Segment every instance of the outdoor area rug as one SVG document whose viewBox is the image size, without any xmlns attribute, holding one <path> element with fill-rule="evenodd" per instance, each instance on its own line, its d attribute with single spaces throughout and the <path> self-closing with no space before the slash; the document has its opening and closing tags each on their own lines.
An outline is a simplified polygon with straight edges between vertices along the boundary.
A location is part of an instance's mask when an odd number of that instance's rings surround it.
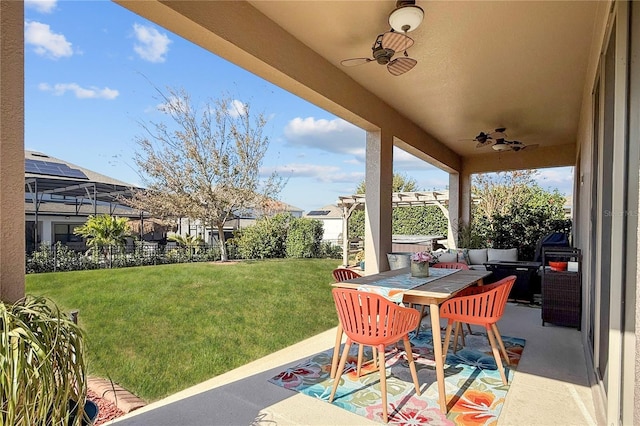
<svg viewBox="0 0 640 426">
<path fill-rule="evenodd" d="M 421 330 L 418 336 L 410 335 L 422 396 L 416 396 L 402 342 L 398 342 L 397 349 L 391 346 L 387 348 L 386 359 L 389 424 L 414 425 L 419 424 L 442 425 L 495 425 L 503 405 L 509 386 L 502 384 L 486 334 L 476 332 L 472 335 L 465 335 L 466 346 L 453 354 L 451 345 L 446 359 L 445 370 L 447 401 L 449 413 L 445 416 L 439 408 L 431 330 Z M 381 392 L 378 369 L 371 362 L 363 365 L 360 379 L 356 375 L 358 344 L 353 344 L 333 404 L 373 420 L 382 422 Z M 301 363 L 282 372 L 268 381 L 272 383 L 328 402 L 333 382 L 329 376 L 333 349 L 320 353 Z M 525 339 L 502 336 L 511 364 L 505 370 L 510 384 L 524 348 Z M 369 347 L 365 351 L 365 359 L 371 360 L 371 351 Z"/>
</svg>

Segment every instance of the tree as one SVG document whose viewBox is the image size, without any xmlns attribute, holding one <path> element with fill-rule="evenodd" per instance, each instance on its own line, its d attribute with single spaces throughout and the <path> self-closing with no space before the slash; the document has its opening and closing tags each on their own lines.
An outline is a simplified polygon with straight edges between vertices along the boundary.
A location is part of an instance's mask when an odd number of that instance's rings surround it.
<svg viewBox="0 0 640 426">
<path fill-rule="evenodd" d="M 392 182 L 392 192 L 413 192 L 418 191 L 417 183 L 414 179 L 403 174 L 395 173 L 394 172 Z M 366 187 L 365 180 L 362 180 L 359 184 L 356 189 L 356 194 L 365 194 Z"/>
<path fill-rule="evenodd" d="M 533 259 L 538 240 L 549 232 L 570 232 L 571 221 L 564 218 L 564 205 L 565 197 L 556 190 L 549 192 L 540 187 L 534 179 L 538 172 L 534 170 L 520 170 L 522 171 L 502 172 L 491 174 L 482 174 L 474 176 L 472 190 L 473 196 L 477 201 L 474 208 L 471 226 L 464 228 L 459 237 L 471 241 L 476 245 L 490 246 L 496 248 L 505 248 L 518 247 L 520 259 Z"/>
<path fill-rule="evenodd" d="M 85 224 L 75 229 L 74 234 L 81 236 L 87 239 L 87 245 L 91 247 L 116 246 L 123 247 L 126 243 L 126 238 L 130 236 L 130 231 L 127 217 L 126 219 L 105 214 L 96 216 L 89 216 Z"/>
<path fill-rule="evenodd" d="M 167 94 L 157 90 L 163 103 L 158 108 L 172 120 L 173 128 L 163 123 L 140 123 L 147 135 L 136 139 L 139 149 L 133 157 L 147 190 L 137 192 L 129 204 L 164 218 L 188 217 L 202 222 L 204 226 L 217 230 L 222 262 L 228 260 L 224 231 L 225 222 L 237 215 L 251 211 L 260 211 L 264 203 L 277 195 L 283 186 L 282 181 L 275 173 L 262 182 L 259 171 L 270 141 L 262 132 L 267 121 L 262 114 L 252 115 L 249 104 L 236 101 L 228 97 L 208 101 L 200 108 L 195 107 L 189 95 L 183 90 L 169 89 Z"/>
<path fill-rule="evenodd" d="M 111 266 L 111 253 L 112 247 L 123 248 L 126 243 L 126 238 L 131 236 L 128 220 L 127 218 L 116 217 L 105 214 L 96 216 L 89 216 L 85 224 L 75 229 L 73 233 L 87 239 L 87 245 L 97 251 L 102 250 L 102 254 L 109 260 L 109 266 Z"/>
</svg>

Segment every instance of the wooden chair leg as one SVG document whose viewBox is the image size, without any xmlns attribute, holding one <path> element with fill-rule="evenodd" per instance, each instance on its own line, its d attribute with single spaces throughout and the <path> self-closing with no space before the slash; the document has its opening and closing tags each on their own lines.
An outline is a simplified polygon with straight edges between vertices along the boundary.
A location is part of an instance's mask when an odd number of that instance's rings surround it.
<svg viewBox="0 0 640 426">
<path fill-rule="evenodd" d="M 471 335 L 473 334 L 469 323 L 467 323 L 468 334 Z"/>
<path fill-rule="evenodd" d="M 357 377 L 360 377 L 363 358 L 364 346 L 363 344 L 359 344 L 358 354 L 357 365 Z"/>
<path fill-rule="evenodd" d="M 417 371 L 415 365 L 414 359 L 410 342 L 407 336 L 403 337 L 403 341 L 407 358 L 412 376 L 413 381 L 417 396 L 420 396 L 420 387 L 417 375 Z"/>
<path fill-rule="evenodd" d="M 459 334 L 461 328 L 460 326 L 460 322 L 456 322 L 455 324 L 454 339 L 453 354 L 457 353 L 458 340 Z M 464 342 L 463 345 L 464 347 Z"/>
<path fill-rule="evenodd" d="M 447 354 L 450 341 L 451 334 L 452 328 L 452 321 L 449 321 L 446 328 L 444 344 L 443 345 L 443 352 L 442 359 L 443 357 L 443 362 L 446 362 L 446 356 Z"/>
<path fill-rule="evenodd" d="M 377 348 L 374 346 L 372 346 L 372 360 L 374 367 L 377 367 L 378 365 L 377 352 Z"/>
<path fill-rule="evenodd" d="M 493 332 L 490 326 L 487 326 L 486 328 L 492 350 L 493 355 L 497 365 L 503 384 L 506 385 L 508 384 L 501 357 L 498 348 L 496 344 L 496 340 L 493 335 Z"/>
<path fill-rule="evenodd" d="M 336 376 L 334 379 L 334 382 L 331 394 L 330 393 L 329 403 L 333 402 L 333 400 L 343 373 L 346 362 L 351 344 L 351 340 L 347 339 L 344 350 L 337 369 Z"/>
<path fill-rule="evenodd" d="M 379 366 L 381 389 L 382 400 L 383 418 L 384 422 L 388 424 L 388 415 L 387 398 L 386 375 L 385 356 L 383 347 L 378 347 L 379 357 Z"/>
<path fill-rule="evenodd" d="M 492 330 L 494 331 L 495 335 L 500 347 L 502 355 L 504 356 L 505 361 L 509 366 L 510 364 L 510 360 L 507 353 L 502 339 L 496 324 L 492 324 Z"/>
<path fill-rule="evenodd" d="M 461 338 L 463 348 L 465 345 L 466 347 L 466 343 L 463 330 L 462 329 L 462 325 L 464 325 L 460 322 L 458 322 L 457 325 L 457 331 Z"/>
<path fill-rule="evenodd" d="M 332 358 L 331 370 L 330 374 L 330 378 L 335 378 L 337 368 L 339 359 L 339 352 L 341 344 L 343 332 L 343 328 L 341 323 L 339 322 L 337 329 L 333 355 Z"/>
</svg>

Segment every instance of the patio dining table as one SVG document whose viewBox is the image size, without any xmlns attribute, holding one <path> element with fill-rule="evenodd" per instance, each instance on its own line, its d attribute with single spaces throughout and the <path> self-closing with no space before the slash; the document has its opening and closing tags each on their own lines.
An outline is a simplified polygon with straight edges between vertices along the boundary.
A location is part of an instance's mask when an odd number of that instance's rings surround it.
<svg viewBox="0 0 640 426">
<path fill-rule="evenodd" d="M 443 413 L 447 413 L 445 383 L 443 346 L 441 336 L 440 324 L 439 305 L 454 296 L 463 289 L 475 284 L 482 285 L 484 278 L 491 275 L 491 271 L 471 270 L 457 270 L 441 276 L 436 279 L 432 277 L 420 278 L 410 278 L 413 282 L 410 288 L 404 290 L 402 300 L 405 303 L 428 305 L 430 308 L 434 353 L 438 391 L 439 404 Z M 388 288 L 390 283 L 408 281 L 410 275 L 409 267 L 397 270 L 387 271 L 333 284 L 333 286 L 346 288 L 375 287 L 381 284 Z M 337 366 L 338 351 L 335 350 L 333 357 L 331 377 L 335 377 Z M 342 339 L 342 327 L 339 323 L 336 338 L 336 347 L 338 347 Z M 434 274 L 443 273 L 431 268 Z"/>
</svg>

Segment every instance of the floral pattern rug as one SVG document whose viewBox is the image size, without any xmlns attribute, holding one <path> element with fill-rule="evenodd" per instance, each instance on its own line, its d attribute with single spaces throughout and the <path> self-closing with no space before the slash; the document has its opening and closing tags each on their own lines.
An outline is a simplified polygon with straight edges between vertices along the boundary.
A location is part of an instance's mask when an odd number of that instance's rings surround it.
<svg viewBox="0 0 640 426">
<path fill-rule="evenodd" d="M 445 369 L 445 384 L 449 413 L 445 416 L 439 408 L 431 330 L 422 330 L 417 337 L 412 333 L 411 340 L 422 396 L 416 396 L 402 342 L 387 348 L 386 360 L 389 424 L 405 425 L 429 424 L 434 425 L 495 425 L 503 405 L 509 386 L 502 383 L 486 334 L 476 332 L 472 335 L 465 335 L 465 348 L 460 346 L 454 355 L 451 344 L 446 360 Z M 357 353 L 358 345 L 353 344 L 333 404 L 373 420 L 382 422 L 381 390 L 378 370 L 372 362 L 364 363 L 360 379 L 356 376 Z M 272 383 L 328 402 L 333 382 L 329 377 L 333 349 L 315 355 L 302 363 L 287 369 L 268 381 Z M 510 384 L 525 345 L 525 339 L 502 336 L 511 364 L 504 367 Z M 365 351 L 365 359 L 371 361 L 371 351 L 369 347 Z"/>
</svg>

